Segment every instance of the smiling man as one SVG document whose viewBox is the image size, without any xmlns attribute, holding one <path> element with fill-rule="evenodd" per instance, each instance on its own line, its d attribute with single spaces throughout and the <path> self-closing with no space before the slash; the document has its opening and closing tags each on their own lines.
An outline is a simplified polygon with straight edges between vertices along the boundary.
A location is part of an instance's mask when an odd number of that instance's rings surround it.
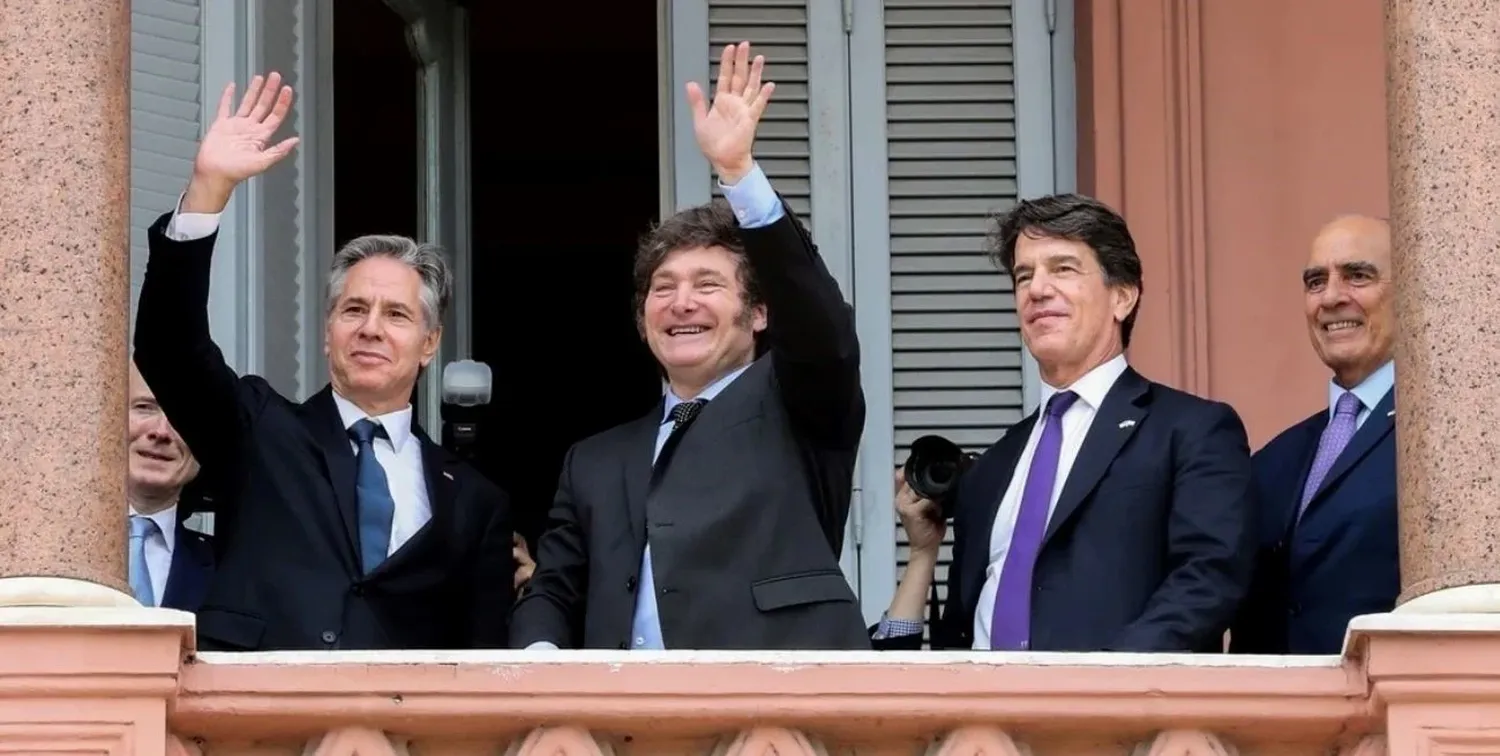
<svg viewBox="0 0 1500 756">
<path fill-rule="evenodd" d="M 212 510 L 212 503 L 197 484 L 201 466 L 167 419 L 136 367 L 131 364 L 129 385 L 127 498 L 129 530 L 128 549 L 129 580 L 132 592 L 142 605 L 195 611 L 202 601 L 213 569 L 213 550 L 209 537 L 186 527 L 185 522 L 193 513 Z"/>
<path fill-rule="evenodd" d="M 1254 456 L 1255 483 L 1262 507 L 1255 581 L 1231 635 L 1231 651 L 1248 653 L 1333 654 L 1341 650 L 1349 620 L 1359 614 L 1391 612 L 1400 591 L 1394 432 L 1395 372 L 1393 358 L 1395 327 L 1390 228 L 1386 220 L 1348 215 L 1328 223 L 1316 237 L 1302 276 L 1305 314 L 1311 345 L 1331 372 L 1326 407 L 1276 437 Z"/>
<path fill-rule="evenodd" d="M 667 219 L 642 242 L 635 264 L 637 326 L 667 380 L 666 396 L 645 417 L 579 442 L 567 454 L 548 528 L 538 542 L 535 572 L 517 604 L 512 623 L 512 644 L 519 647 L 653 649 L 852 649 L 869 647 L 858 604 L 838 565 L 865 409 L 859 378 L 859 355 L 852 314 L 807 234 L 774 191 L 751 154 L 755 131 L 774 85 L 762 82 L 763 61 L 745 44 L 726 46 L 711 110 L 696 83 L 687 86 L 698 144 L 718 176 L 727 201 L 691 208 Z"/>
<path fill-rule="evenodd" d="M 1245 428 L 1232 408 L 1146 380 L 1126 360 L 1142 289 L 1141 264 L 1125 220 L 1095 199 L 1064 194 L 1025 201 L 997 219 L 992 256 L 1013 282 L 1023 341 L 1038 363 L 1042 381 L 1040 409 L 1008 430 L 972 467 L 960 482 L 954 517 L 954 547 L 944 611 L 932 620 L 932 648 L 1055 651 L 1217 651 L 1249 581 L 1252 556 L 1250 462 Z M 934 504 L 917 498 L 898 476 L 896 507 L 912 544 L 909 565 L 891 605 L 874 634 L 877 649 L 920 648 L 923 612 L 945 527 Z"/>
<path fill-rule="evenodd" d="M 219 556 L 215 580 L 198 614 L 199 647 L 206 650 L 378 649 L 498 647 L 505 645 L 514 571 L 507 503 L 500 490 L 428 438 L 414 422 L 410 400 L 418 375 L 434 360 L 453 283 L 447 263 L 437 249 L 400 236 L 364 236 L 348 242 L 334 256 L 326 294 L 325 347 L 331 384 L 301 403 L 282 397 L 261 377 L 235 375 L 210 337 L 207 313 L 212 251 L 220 217 L 236 185 L 267 170 L 291 152 L 297 140 L 272 141 L 291 104 L 292 91 L 274 74 L 253 79 L 238 109 L 232 112 L 233 86 L 226 88 L 216 118 L 201 141 L 190 181 L 176 211 L 163 215 L 149 231 L 150 254 L 139 299 L 135 339 L 137 363 L 166 416 L 223 487 L 214 513 Z"/>
</svg>

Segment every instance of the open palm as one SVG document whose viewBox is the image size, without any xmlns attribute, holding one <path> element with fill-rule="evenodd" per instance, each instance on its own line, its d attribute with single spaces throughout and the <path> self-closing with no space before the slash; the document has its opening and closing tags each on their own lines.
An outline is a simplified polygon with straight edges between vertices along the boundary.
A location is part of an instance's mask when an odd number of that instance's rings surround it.
<svg viewBox="0 0 1500 756">
<path fill-rule="evenodd" d="M 717 170 L 748 168 L 757 127 L 775 87 L 774 83 L 761 81 L 764 65 L 763 55 L 750 59 L 750 46 L 747 41 L 727 46 L 722 53 L 719 75 L 711 109 L 697 83 L 687 84 L 687 96 L 693 113 L 695 133 L 700 149 Z"/>
<path fill-rule="evenodd" d="M 268 77 L 257 76 L 252 79 L 237 110 L 231 113 L 234 91 L 232 82 L 226 87 L 221 97 L 216 118 L 201 140 L 194 168 L 198 175 L 236 184 L 264 172 L 289 154 L 299 141 L 295 136 L 273 144 L 271 140 L 290 110 L 293 94 L 291 87 L 282 87 L 279 73 L 271 73 Z"/>
</svg>

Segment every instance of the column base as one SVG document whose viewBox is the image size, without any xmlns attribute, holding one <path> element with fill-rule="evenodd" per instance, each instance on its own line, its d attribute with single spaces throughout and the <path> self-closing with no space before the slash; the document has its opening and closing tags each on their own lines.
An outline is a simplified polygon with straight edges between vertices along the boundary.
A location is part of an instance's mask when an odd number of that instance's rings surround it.
<svg viewBox="0 0 1500 756">
<path fill-rule="evenodd" d="M 1493 614 L 1500 613 L 1500 585 L 1492 584 L 1480 584 L 1448 588 L 1415 597 L 1397 606 L 1392 612 L 1399 614 Z"/>
<path fill-rule="evenodd" d="M 142 605 L 131 595 L 101 584 L 79 579 L 56 577 L 0 577 L 0 607 L 74 607 L 138 608 Z"/>
<path fill-rule="evenodd" d="M 128 595 L 88 581 L 59 578 L 0 578 L 0 699 L 0 753 L 59 753 L 160 754 L 168 752 L 167 715 L 179 688 L 179 676 L 185 655 L 193 651 L 194 617 L 189 612 L 141 606 Z"/>
</svg>

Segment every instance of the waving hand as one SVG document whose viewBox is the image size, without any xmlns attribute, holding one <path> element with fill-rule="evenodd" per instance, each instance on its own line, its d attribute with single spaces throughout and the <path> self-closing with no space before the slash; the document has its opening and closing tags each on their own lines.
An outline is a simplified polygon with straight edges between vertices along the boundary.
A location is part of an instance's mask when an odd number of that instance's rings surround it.
<svg viewBox="0 0 1500 756">
<path fill-rule="evenodd" d="M 722 54 L 716 90 L 710 109 L 700 86 L 694 82 L 687 83 L 686 93 L 693 115 L 695 133 L 700 149 L 724 182 L 733 184 L 753 167 L 752 149 L 757 127 L 776 85 L 771 82 L 761 83 L 765 57 L 757 55 L 751 62 L 749 42 L 726 46 Z"/>
<path fill-rule="evenodd" d="M 291 86 L 281 86 L 281 75 L 273 72 L 267 77 L 257 76 L 252 79 L 237 110 L 231 112 L 235 84 L 226 85 L 219 104 L 217 116 L 201 140 L 194 167 L 195 174 L 217 181 L 236 184 L 264 172 L 288 155 L 300 140 L 292 136 L 273 144 L 271 140 L 289 112 L 293 98 Z"/>
</svg>

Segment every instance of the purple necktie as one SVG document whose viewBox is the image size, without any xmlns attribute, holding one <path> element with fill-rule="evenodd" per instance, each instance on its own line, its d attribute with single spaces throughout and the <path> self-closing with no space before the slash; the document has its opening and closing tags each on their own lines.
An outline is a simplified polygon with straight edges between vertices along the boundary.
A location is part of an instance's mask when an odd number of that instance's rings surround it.
<svg viewBox="0 0 1500 756">
<path fill-rule="evenodd" d="M 1319 442 L 1316 455 L 1306 481 L 1299 506 L 1298 517 L 1303 513 L 1334 463 L 1350 441 L 1355 432 L 1357 416 L 1363 405 L 1359 398 L 1351 392 L 1345 392 L 1337 399 L 1333 417 L 1325 428 Z"/>
<path fill-rule="evenodd" d="M 1017 518 L 997 588 L 990 631 L 990 647 L 994 650 L 1026 650 L 1029 646 L 1033 570 L 1046 529 L 1058 471 L 1062 437 L 1062 416 L 1079 396 L 1070 391 L 1056 394 L 1049 402 L 1045 414 L 1044 426 L 1027 474 Z"/>
</svg>

